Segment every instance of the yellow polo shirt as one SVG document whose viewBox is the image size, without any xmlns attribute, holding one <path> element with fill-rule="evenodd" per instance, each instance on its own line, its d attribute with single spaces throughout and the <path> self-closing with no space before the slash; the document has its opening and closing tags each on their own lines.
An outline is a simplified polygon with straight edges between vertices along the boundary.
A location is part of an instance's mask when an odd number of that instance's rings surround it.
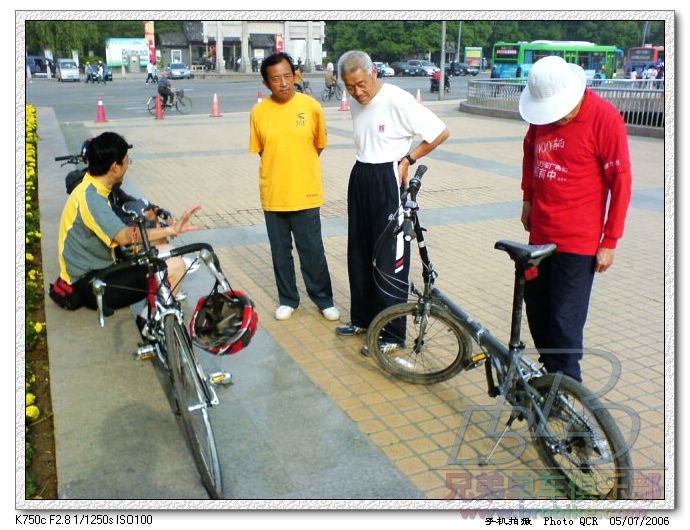
<svg viewBox="0 0 690 530">
<path fill-rule="evenodd" d="M 321 206 L 324 200 L 321 167 L 318 150 L 327 147 L 327 135 L 325 117 L 320 103 L 311 97 L 300 93 L 295 93 L 294 97 L 286 103 L 277 103 L 270 97 L 255 105 L 250 114 L 250 133 L 249 148 L 250 152 L 260 154 L 259 188 L 262 208 L 267 211 L 297 211 Z"/>
</svg>

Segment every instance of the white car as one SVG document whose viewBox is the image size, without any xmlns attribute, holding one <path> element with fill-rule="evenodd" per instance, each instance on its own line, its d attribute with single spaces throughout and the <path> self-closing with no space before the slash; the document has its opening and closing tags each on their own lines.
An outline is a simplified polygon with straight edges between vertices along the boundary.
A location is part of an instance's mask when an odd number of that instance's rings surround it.
<svg viewBox="0 0 690 530">
<path fill-rule="evenodd" d="M 56 70 L 55 74 L 58 81 L 61 82 L 67 81 L 80 82 L 80 75 L 79 68 L 75 61 L 70 59 L 58 59 L 56 63 Z"/>
<path fill-rule="evenodd" d="M 395 75 L 395 71 L 387 63 L 379 62 L 374 62 L 378 72 L 378 77 L 390 77 Z"/>
<path fill-rule="evenodd" d="M 166 69 L 170 74 L 170 79 L 190 79 L 194 76 L 189 69 L 186 64 L 180 63 L 171 63 Z"/>
</svg>

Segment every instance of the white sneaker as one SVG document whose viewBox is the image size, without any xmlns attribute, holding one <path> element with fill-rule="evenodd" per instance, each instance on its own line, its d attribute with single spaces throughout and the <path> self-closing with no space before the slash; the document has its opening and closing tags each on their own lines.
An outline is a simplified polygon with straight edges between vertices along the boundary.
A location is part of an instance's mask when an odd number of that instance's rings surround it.
<svg viewBox="0 0 690 530">
<path fill-rule="evenodd" d="M 285 305 L 280 305 L 275 312 L 275 318 L 278 320 L 285 320 L 290 318 L 295 309 L 293 307 Z"/>
<path fill-rule="evenodd" d="M 333 307 L 326 308 L 321 311 L 323 315 L 327 320 L 331 321 L 335 321 L 339 320 L 340 316 L 339 310 L 336 307 L 332 306 Z"/>
</svg>

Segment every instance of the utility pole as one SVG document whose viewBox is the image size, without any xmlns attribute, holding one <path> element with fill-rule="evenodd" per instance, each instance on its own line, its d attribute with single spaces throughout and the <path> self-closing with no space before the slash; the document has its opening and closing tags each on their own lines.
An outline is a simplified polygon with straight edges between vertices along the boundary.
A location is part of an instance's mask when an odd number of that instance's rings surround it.
<svg viewBox="0 0 690 530">
<path fill-rule="evenodd" d="M 438 90 L 438 99 L 442 101 L 443 97 L 445 84 L 445 66 L 446 44 L 446 21 L 442 21 L 441 32 L 441 49 L 439 65 L 440 69 L 440 76 Z"/>
<path fill-rule="evenodd" d="M 455 62 L 458 63 L 460 62 L 460 53 L 461 41 L 462 25 L 462 21 L 459 21 L 458 30 L 457 44 L 455 56 Z"/>
<path fill-rule="evenodd" d="M 649 26 L 650 22 L 649 21 L 645 21 L 643 25 L 642 36 L 642 46 L 645 46 L 646 42 L 646 37 L 649 31 Z"/>
<path fill-rule="evenodd" d="M 223 39 L 222 22 L 217 20 L 216 27 L 216 72 L 220 73 L 225 70 L 225 65 L 223 49 Z"/>
</svg>

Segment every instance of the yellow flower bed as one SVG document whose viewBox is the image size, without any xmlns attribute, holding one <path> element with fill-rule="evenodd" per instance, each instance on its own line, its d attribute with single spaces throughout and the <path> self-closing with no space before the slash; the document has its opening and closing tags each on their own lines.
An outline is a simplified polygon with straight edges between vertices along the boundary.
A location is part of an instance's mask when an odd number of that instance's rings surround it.
<svg viewBox="0 0 690 530">
<path fill-rule="evenodd" d="M 34 322 L 32 316 L 43 300 L 43 279 L 41 269 L 37 259 L 40 255 L 40 244 L 42 235 L 40 229 L 40 217 L 38 209 L 37 146 L 38 142 L 37 127 L 37 112 L 34 106 L 26 105 L 26 146 L 25 169 L 25 260 L 24 272 L 25 286 L 25 360 L 35 346 L 41 335 L 45 333 L 46 326 L 44 322 Z M 40 418 L 41 412 L 39 406 L 41 398 L 28 390 L 36 380 L 29 363 L 26 362 L 26 390 L 25 413 L 27 424 L 27 435 L 32 423 Z M 25 465 L 29 468 L 33 450 L 27 436 Z M 28 473 L 26 486 L 27 496 L 36 495 Z"/>
</svg>

